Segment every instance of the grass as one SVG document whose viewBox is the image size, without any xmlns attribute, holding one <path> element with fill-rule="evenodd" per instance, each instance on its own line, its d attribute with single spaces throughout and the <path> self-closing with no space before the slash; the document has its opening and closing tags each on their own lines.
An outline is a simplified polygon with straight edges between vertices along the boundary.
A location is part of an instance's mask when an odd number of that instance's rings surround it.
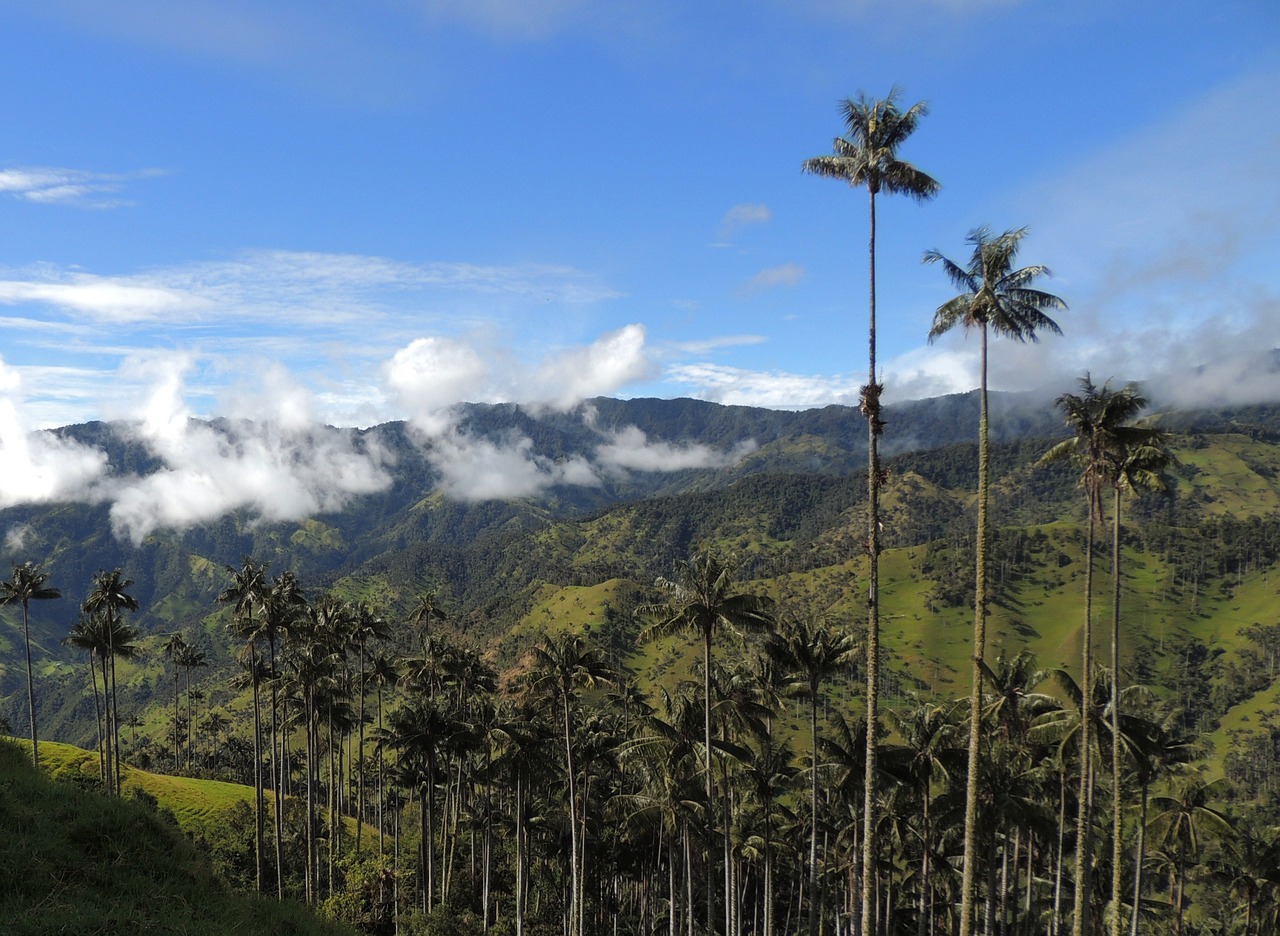
<svg viewBox="0 0 1280 936">
<path fill-rule="evenodd" d="M 140 803 L 86 791 L 73 784 L 57 782 L 31 768 L 28 747 L 0 741 L 0 918 L 7 936 L 34 934 L 82 934 L 135 933 L 210 936 L 217 934 L 347 934 L 351 930 L 317 920 L 300 905 L 231 892 L 215 878 L 207 861 L 177 829 Z M 78 757 L 61 745 L 42 743 L 40 752 L 63 772 L 82 770 L 85 757 L 96 767 L 96 755 L 82 751 Z"/>
</svg>

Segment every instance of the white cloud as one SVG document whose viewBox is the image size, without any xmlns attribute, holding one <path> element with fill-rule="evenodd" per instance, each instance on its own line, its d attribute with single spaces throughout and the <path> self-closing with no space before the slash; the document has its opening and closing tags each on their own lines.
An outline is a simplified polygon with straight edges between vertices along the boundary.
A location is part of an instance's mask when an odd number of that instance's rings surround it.
<svg viewBox="0 0 1280 936">
<path fill-rule="evenodd" d="M 756 345 L 766 343 L 769 339 L 761 335 L 747 334 L 719 336 L 700 340 L 681 342 L 674 345 L 674 349 L 682 353 L 693 355 L 703 355 L 724 348 Z"/>
<path fill-rule="evenodd" d="M 806 271 L 803 266 L 795 263 L 788 263 L 760 270 L 746 283 L 744 289 L 748 292 L 755 292 L 780 287 L 793 287 L 799 284 L 806 276 Z"/>
<path fill-rule="evenodd" d="M 58 167 L 27 167 L 0 170 L 0 192 L 28 201 L 45 204 L 63 204 L 94 208 L 112 208 L 132 204 L 127 201 L 113 196 L 124 188 L 128 182 L 160 174 L 157 169 L 125 174 L 113 174 Z"/>
<path fill-rule="evenodd" d="M 645 349 L 646 332 L 643 325 L 630 324 L 616 331 L 605 334 L 588 346 L 566 350 L 550 357 L 532 374 L 529 387 L 523 392 L 521 401 L 541 403 L 562 411 L 571 409 L 586 398 L 611 394 L 650 375 L 653 366 Z"/>
<path fill-rule="evenodd" d="M 528 437 L 514 436 L 501 442 L 471 436 L 451 430 L 433 439 L 427 453 L 429 459 L 442 476 L 441 487 L 448 495 L 467 501 L 532 497 L 556 485 L 596 486 L 600 483 L 594 469 L 580 456 L 559 463 L 538 456 L 532 451 L 533 443 Z"/>
<path fill-rule="evenodd" d="M 191 363 L 182 355 L 170 359 L 156 358 L 148 362 L 157 380 L 133 427 L 134 436 L 164 463 L 160 470 L 144 477 L 116 481 L 110 513 L 114 531 L 138 543 L 157 528 L 185 529 L 242 508 L 268 521 L 300 520 L 318 513 L 340 510 L 356 495 L 377 492 L 390 484 L 382 451 L 357 448 L 351 432 L 319 428 L 298 419 L 308 409 L 295 390 L 276 400 L 262 397 L 267 410 L 257 421 L 234 420 L 217 426 L 194 419 L 183 398 L 183 378 Z M 278 374 L 268 376 L 268 385 L 282 386 L 283 378 Z"/>
<path fill-rule="evenodd" d="M 208 310 L 213 305 L 210 300 L 174 289 L 141 283 L 122 278 L 111 278 L 77 274 L 61 282 L 45 282 L 14 280 L 0 280 L 0 304 L 37 303 L 51 305 L 66 311 L 81 313 L 98 322 L 117 324 L 162 320 L 171 321 L 174 315 L 187 316 Z"/>
<path fill-rule="evenodd" d="M 772 212 L 767 205 L 760 203 L 741 203 L 732 207 L 721 220 L 719 227 L 719 233 L 720 243 L 715 246 L 729 246 L 728 242 L 742 229 L 749 226 L 768 223 L 772 217 Z"/>
<path fill-rule="evenodd" d="M 439 337 L 417 338 L 408 346 L 397 351 L 384 367 L 385 379 L 401 404 L 418 426 L 433 435 L 444 431 L 450 423 L 447 411 L 460 401 L 485 402 L 489 400 L 490 367 L 484 356 L 473 347 L 463 342 Z"/>
<path fill-rule="evenodd" d="M 706 363 L 670 365 L 665 374 L 666 382 L 682 386 L 684 395 L 730 405 L 756 406 L 783 409 L 801 409 L 838 403 L 851 406 L 857 399 L 857 386 L 849 377 L 793 374 L 782 372 L 763 372 Z"/>
<path fill-rule="evenodd" d="M 67 500 L 98 500 L 103 496 L 99 486 L 105 476 L 107 461 L 104 453 L 48 433 L 32 433 L 22 417 L 21 381 L 17 372 L 0 360 L 0 479 L 0 508 L 26 503 L 46 503 Z"/>
<path fill-rule="evenodd" d="M 609 440 L 596 448 L 595 457 L 603 466 L 650 472 L 666 472 L 690 469 L 718 468 L 736 464 L 758 448 L 754 441 L 742 442 L 729 451 L 719 451 L 709 446 L 697 443 L 674 444 L 667 442 L 651 442 L 642 430 L 633 425 L 609 434 Z"/>
</svg>

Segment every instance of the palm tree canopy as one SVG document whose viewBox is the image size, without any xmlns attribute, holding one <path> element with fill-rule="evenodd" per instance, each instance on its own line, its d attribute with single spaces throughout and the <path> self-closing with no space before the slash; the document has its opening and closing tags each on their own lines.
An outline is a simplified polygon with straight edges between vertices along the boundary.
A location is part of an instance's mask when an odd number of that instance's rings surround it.
<svg viewBox="0 0 1280 936">
<path fill-rule="evenodd" d="M 867 187 L 872 195 L 885 191 L 892 194 L 904 194 L 921 201 L 932 198 L 940 188 L 939 183 L 921 170 L 897 157 L 897 149 L 913 133 L 920 118 L 928 113 L 927 103 L 919 102 L 902 111 L 898 104 L 898 90 L 895 86 L 884 99 L 872 99 L 860 92 L 858 97 L 845 100 L 840 106 L 847 133 L 833 141 L 833 154 L 806 159 L 802 166 L 804 172 L 845 181 L 853 187 Z"/>
<path fill-rule="evenodd" d="M 238 636 L 252 641 L 256 638 L 264 625 L 260 612 L 265 601 L 269 586 L 266 578 L 267 562 L 256 562 L 252 557 L 245 555 L 240 568 L 228 566 L 227 571 L 231 577 L 231 582 L 215 599 L 219 603 L 233 606 L 234 617 L 228 626 Z M 256 613 L 259 620 L 253 621 Z"/>
<path fill-rule="evenodd" d="M 667 598 L 667 602 L 641 607 L 640 615 L 658 618 L 641 633 L 642 640 L 691 629 L 707 639 L 720 625 L 738 631 L 771 629 L 773 603 L 770 598 L 736 590 L 734 563 L 709 550 L 696 553 L 686 560 L 677 561 L 674 579 L 658 578 L 654 584 Z"/>
<path fill-rule="evenodd" d="M 1062 394 L 1055 402 L 1073 436 L 1052 447 L 1040 460 L 1044 464 L 1069 459 L 1082 467 L 1081 483 L 1097 516 L 1102 514 L 1101 492 L 1108 482 L 1124 490 L 1161 490 L 1165 484 L 1158 474 L 1171 463 L 1172 457 L 1165 446 L 1167 434 L 1157 428 L 1128 425 L 1149 403 L 1136 386 L 1131 383 L 1113 390 L 1108 382 L 1098 387 L 1087 373 L 1078 380 L 1081 394 Z"/>
<path fill-rule="evenodd" d="M 108 572 L 100 571 L 93 576 L 93 587 L 84 603 L 84 610 L 93 613 L 102 611 L 114 619 L 121 610 L 137 611 L 140 603 L 126 591 L 134 584 L 133 580 L 125 578 L 120 567 Z"/>
<path fill-rule="evenodd" d="M 961 292 L 937 308 L 929 336 L 931 342 L 958 324 L 966 328 L 989 326 L 998 333 L 1022 341 L 1036 341 L 1039 329 L 1061 335 L 1061 329 L 1044 310 L 1066 310 L 1066 303 L 1057 296 L 1031 287 L 1031 283 L 1040 277 L 1052 275 L 1046 266 L 1036 265 L 1015 269 L 1014 264 L 1020 243 L 1027 233 L 1027 227 L 1006 231 L 996 237 L 986 226 L 971 231 L 966 240 L 973 248 L 968 264 L 963 267 L 934 250 L 925 252 L 923 262 L 940 264 L 953 285 Z"/>
<path fill-rule="evenodd" d="M 0 583 L 0 604 L 21 604 L 25 607 L 31 600 L 45 600 L 61 598 L 61 592 L 56 588 L 45 586 L 49 576 L 40 566 L 29 562 L 14 565 L 12 579 Z"/>
</svg>

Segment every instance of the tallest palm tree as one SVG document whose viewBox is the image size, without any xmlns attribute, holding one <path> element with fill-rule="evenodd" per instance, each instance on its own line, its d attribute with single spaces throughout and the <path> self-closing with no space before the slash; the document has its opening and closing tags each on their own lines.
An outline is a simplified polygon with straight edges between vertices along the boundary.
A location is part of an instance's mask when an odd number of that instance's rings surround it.
<svg viewBox="0 0 1280 936">
<path fill-rule="evenodd" d="M 27 681 L 33 763 L 34 767 L 39 768 L 38 738 L 33 677 L 30 646 L 29 611 L 30 601 L 54 599 L 62 597 L 58 589 L 45 586 L 49 576 L 38 567 L 29 563 L 14 565 L 12 579 L 0 583 L 0 604 L 21 603 L 23 614 L 24 638 L 26 653 Z"/>
<path fill-rule="evenodd" d="M 928 340 L 932 341 L 957 325 L 978 329 L 981 337 L 978 502 L 977 506 L 975 607 L 965 819 L 965 831 L 960 936 L 972 936 L 976 851 L 975 847 L 980 753 L 982 694 L 987 609 L 986 562 L 989 467 L 987 374 L 989 331 L 1021 341 L 1035 341 L 1039 330 L 1061 334 L 1060 328 L 1044 311 L 1066 308 L 1059 297 L 1032 288 L 1031 283 L 1050 272 L 1041 264 L 1015 269 L 1016 254 L 1027 228 L 1011 230 L 995 237 L 985 226 L 970 233 L 967 239 L 973 248 L 969 262 L 963 267 L 934 251 L 925 252 L 924 263 L 938 263 L 960 293 L 937 308 Z"/>
<path fill-rule="evenodd" d="M 876 850 L 873 804 L 876 794 L 876 727 L 878 719 L 879 626 L 878 562 L 880 549 L 878 495 L 881 477 L 878 455 L 878 437 L 883 429 L 880 399 L 883 388 L 876 376 L 876 197 L 879 193 L 902 194 L 920 201 L 934 197 L 940 184 L 921 170 L 897 157 L 897 150 L 914 131 L 920 118 L 927 114 L 927 105 L 921 101 L 904 110 L 898 107 L 896 87 L 883 99 L 872 99 L 861 93 L 856 99 L 847 99 L 840 107 L 847 133 L 833 141 L 833 154 L 807 159 L 802 171 L 844 181 L 854 188 L 866 187 L 869 197 L 869 354 L 868 381 L 861 389 L 861 409 L 868 425 L 868 533 L 866 546 L 869 558 L 867 657 L 867 725 L 862 884 L 862 934 L 868 936 L 873 927 L 871 878 Z"/>
</svg>

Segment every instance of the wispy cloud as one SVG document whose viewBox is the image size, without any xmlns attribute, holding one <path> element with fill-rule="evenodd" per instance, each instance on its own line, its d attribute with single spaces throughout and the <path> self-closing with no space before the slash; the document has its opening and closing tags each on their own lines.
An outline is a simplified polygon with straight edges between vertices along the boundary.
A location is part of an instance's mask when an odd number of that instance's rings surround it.
<svg viewBox="0 0 1280 936">
<path fill-rule="evenodd" d="M 772 218 L 772 210 L 764 203 L 739 203 L 731 208 L 721 220 L 718 232 L 718 242 L 713 246 L 728 247 L 737 233 L 746 227 L 768 223 Z"/>
<path fill-rule="evenodd" d="M 837 403 L 849 405 L 856 401 L 857 389 L 855 382 L 850 377 L 796 374 L 775 371 L 764 372 L 707 363 L 674 364 L 666 368 L 665 381 L 680 388 L 680 394 L 725 404 L 769 407 L 783 409 L 800 409 Z"/>
<path fill-rule="evenodd" d="M 749 293 L 763 291 L 783 287 L 794 287 L 804 280 L 807 272 L 802 265 L 794 263 L 787 263 L 758 271 L 744 286 L 743 291 Z"/>
<path fill-rule="evenodd" d="M 16 167 L 0 170 L 0 192 L 19 199 L 40 204 L 55 204 L 98 209 L 115 208 L 134 204 L 119 194 L 132 182 L 162 174 L 160 170 L 150 169 L 132 173 L 106 173 L 58 167 Z"/>
<path fill-rule="evenodd" d="M 756 345 L 766 343 L 769 339 L 761 335 L 747 334 L 718 336 L 705 339 L 677 343 L 672 347 L 679 352 L 691 355 L 704 355 L 720 349 Z"/>
<path fill-rule="evenodd" d="M 595 457 L 600 464 L 607 468 L 654 472 L 668 472 L 692 469 L 717 468 L 736 464 L 756 450 L 757 446 L 754 441 L 746 441 L 725 452 L 704 444 L 691 442 L 677 443 L 650 440 L 642 430 L 634 426 L 630 426 L 609 434 L 609 440 L 595 449 Z"/>
</svg>

